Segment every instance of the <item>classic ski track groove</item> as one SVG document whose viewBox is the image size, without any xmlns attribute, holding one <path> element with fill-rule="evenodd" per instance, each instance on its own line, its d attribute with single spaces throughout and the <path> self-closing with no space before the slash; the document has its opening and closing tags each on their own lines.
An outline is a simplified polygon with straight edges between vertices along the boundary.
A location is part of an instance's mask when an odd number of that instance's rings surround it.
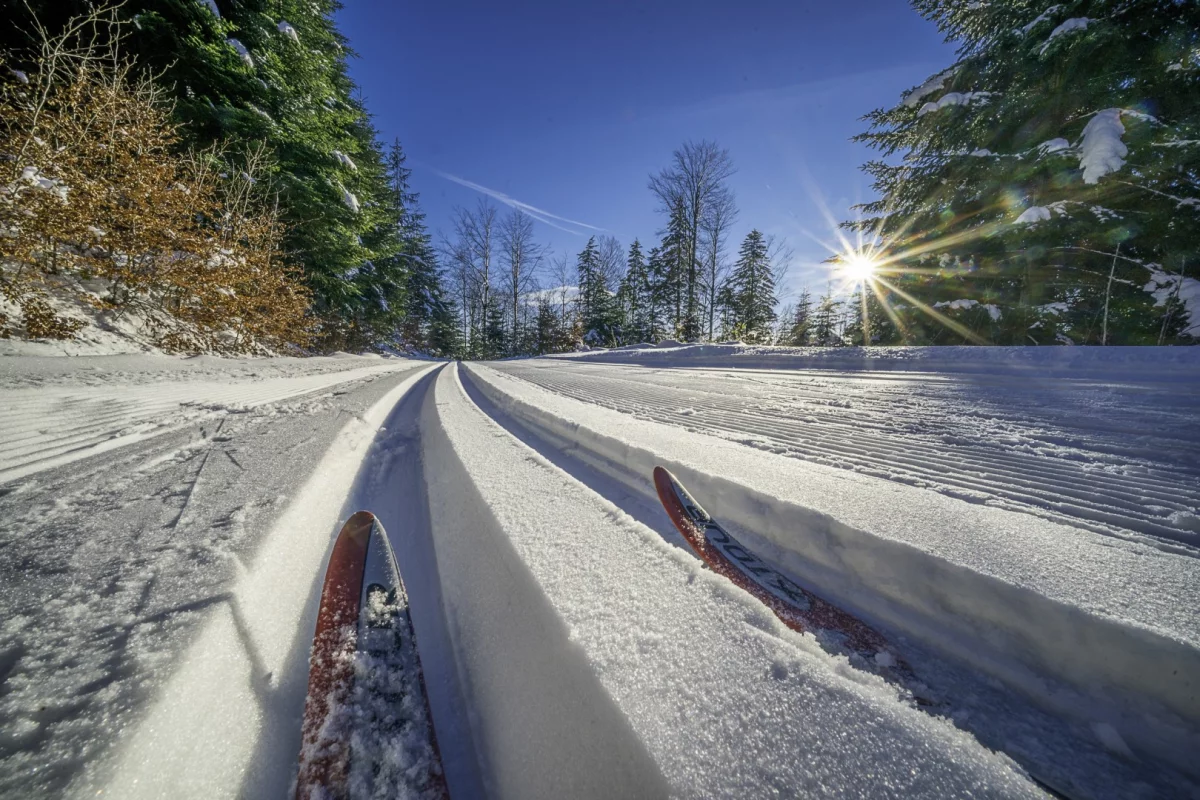
<svg viewBox="0 0 1200 800">
<path fill-rule="evenodd" d="M 1072 448 L 1064 453 L 1001 451 L 978 444 L 943 441 L 973 435 L 959 422 L 939 432 L 937 423 L 919 415 L 933 398 L 867 397 L 859 375 L 851 375 L 850 410 L 825 411 L 839 385 L 822 393 L 810 383 L 799 387 L 797 375 L 781 375 L 778 383 L 769 384 L 771 394 L 735 401 L 728 393 L 685 385 L 691 370 L 672 370 L 673 387 L 664 387 L 653 379 L 663 371 L 589 364 L 582 375 L 580 367 L 560 361 L 546 366 L 504 362 L 493 365 L 501 371 L 562 395 L 640 417 L 737 440 L 739 434 L 759 439 L 749 444 L 785 455 L 936 490 L 944 494 L 1033 514 L 1108 535 L 1129 531 L 1178 542 L 1188 534 L 1168 521 L 1171 511 L 1195 512 L 1200 506 L 1199 471 L 1148 461 L 1147 450 L 1163 454 L 1164 460 L 1184 460 L 1179 438 L 1143 434 L 1144 450 L 1132 451 L 1138 462 L 1132 465 L 1107 451 L 1124 449 L 1080 435 L 1085 426 L 1066 421 L 1059 410 L 1036 431 L 1013 414 L 958 414 L 959 419 L 977 418 L 988 424 L 993 438 L 998 428 L 1025 447 Z M 1112 474 L 1101 467 L 1113 464 L 1146 471 L 1136 476 Z M 745 378 L 736 374 L 728 389 L 736 392 Z M 885 405 L 890 425 L 877 419 Z M 681 408 L 695 407 L 692 415 L 680 416 Z M 781 405 L 773 414 L 762 406 Z M 1166 513 L 1153 513 L 1150 503 Z"/>
</svg>

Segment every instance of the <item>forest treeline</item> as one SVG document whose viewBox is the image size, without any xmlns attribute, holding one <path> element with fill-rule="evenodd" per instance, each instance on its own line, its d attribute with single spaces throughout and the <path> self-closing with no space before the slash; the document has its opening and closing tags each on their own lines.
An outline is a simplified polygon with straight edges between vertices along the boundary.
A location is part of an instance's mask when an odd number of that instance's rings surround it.
<svg viewBox="0 0 1200 800">
<path fill-rule="evenodd" d="M 667 340 L 830 346 L 849 344 L 1162 344 L 1195 342 L 1200 324 L 1200 5 L 1162 0 L 990 3 L 914 0 L 913 5 L 959 47 L 955 64 L 906 93 L 895 107 L 871 112 L 861 140 L 880 153 L 866 168 L 880 196 L 845 225 L 859 233 L 879 269 L 852 289 L 778 298 L 791 257 L 786 243 L 742 224 L 730 183 L 735 167 L 728 152 L 712 141 L 686 142 L 647 183 L 660 212 L 653 240 L 625 242 L 599 235 L 574 253 L 553 253 L 537 240 L 531 218 L 487 204 L 457 209 L 445 233 L 430 234 L 399 142 L 383 144 L 346 69 L 348 45 L 333 23 L 336 0 L 130 0 L 96 10 L 90 0 L 0 0 L 7 24 L 0 29 L 0 336 L 70 337 L 82 323 L 58 312 L 64 294 L 108 314 L 137 316 L 165 350 L 223 352 L 392 348 L 446 357 L 494 358 Z"/>
</svg>

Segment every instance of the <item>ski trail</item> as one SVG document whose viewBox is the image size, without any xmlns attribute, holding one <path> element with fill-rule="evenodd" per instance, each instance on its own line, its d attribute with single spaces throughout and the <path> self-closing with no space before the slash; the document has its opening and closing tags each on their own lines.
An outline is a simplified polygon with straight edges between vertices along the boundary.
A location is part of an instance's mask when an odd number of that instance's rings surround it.
<svg viewBox="0 0 1200 800">
<path fill-rule="evenodd" d="M 811 638 L 790 631 L 748 595 L 700 568 L 695 561 L 514 439 L 470 401 L 452 369 L 444 370 L 435 388 L 441 436 L 425 438 L 426 465 L 432 475 L 469 477 L 471 492 L 464 496 L 430 494 L 445 596 L 455 598 L 467 640 L 481 646 L 471 663 L 483 716 L 491 721 L 491 747 L 507 754 L 498 797 L 659 796 L 649 788 L 625 790 L 613 785 L 622 774 L 612 769 L 608 784 L 573 786 L 569 772 L 550 784 L 566 765 L 545 752 L 543 720 L 574 742 L 589 731 L 563 728 L 563 719 L 574 722 L 570 699 L 553 690 L 560 648 L 578 653 L 653 758 L 674 797 L 738 797 L 790 792 L 799 796 L 866 796 L 947 797 L 980 791 L 995 797 L 1041 797 L 1042 793 L 1006 760 L 983 748 L 969 736 L 908 706 L 882 681 L 824 653 Z M 522 629 L 515 641 L 488 633 L 488 628 L 520 621 L 526 602 L 546 602 L 557 621 L 540 632 Z M 533 777 L 519 772 L 521 762 L 555 772 Z M 521 559 L 517 570 L 504 553 L 510 548 Z M 612 758 L 611 748 L 594 751 L 597 758 Z M 530 738 L 523 726 L 532 718 L 536 722 Z M 523 707 L 536 698 L 539 709 Z"/>
<path fill-rule="evenodd" d="M 1152 770 L 1140 763 L 1112 758 L 1106 747 L 1088 732 L 1082 732 L 1069 720 L 1048 712 L 1011 689 L 996 683 L 968 665 L 958 664 L 903 637 L 899 631 L 884 630 L 895 641 L 904 641 L 903 653 L 923 681 L 944 700 L 933 713 L 951 718 L 956 726 L 973 734 L 986 746 L 1010 756 L 1029 771 L 1059 786 L 1070 787 L 1069 797 L 1103 797 L 1116 791 L 1134 796 L 1149 786 L 1158 796 L 1172 796 L 1187 780 L 1157 764 Z M 621 464 L 599 456 L 572 441 L 538 429 L 510 415 L 489 400 L 466 369 L 459 372 L 466 394 L 483 412 L 525 445 L 682 551 L 691 555 L 691 550 L 663 510 L 650 476 L 633 472 Z M 799 576 L 781 567 L 779 549 L 754 532 L 726 524 L 741 542 L 754 543 L 754 550 L 794 582 L 801 583 Z"/>
<path fill-rule="evenodd" d="M 1193 770 L 1188 729 L 1200 715 L 1190 677 L 1200 663 L 1200 632 L 1195 615 L 1200 560 L 1102 537 L 1025 515 L 942 497 L 923 490 L 742 447 L 698 433 L 680 436 L 677 427 L 650 422 L 557 395 L 484 366 L 469 367 L 482 393 L 512 416 L 600 457 L 645 474 L 660 463 L 679 476 L 722 521 L 757 533 L 753 542 L 769 541 L 780 564 L 815 592 L 875 625 L 899 630 L 1014 687 L 1054 713 L 1113 728 L 1141 748 L 1185 771 Z"/>
<path fill-rule="evenodd" d="M 323 564 L 360 465 L 392 409 L 435 365 L 418 370 L 375 403 L 362 418 L 348 421 L 293 502 L 280 515 L 247 570 L 230 593 L 230 602 L 217 605 L 153 706 L 122 745 L 113 774 L 102 791 L 112 797 L 131 798 L 170 796 L 219 797 L 238 796 L 247 783 L 267 797 L 286 785 L 298 752 L 308 655 Z M 265 747 L 274 756 L 257 761 L 252 757 Z M 291 743 L 295 751 L 287 761 L 283 756 Z"/>
<path fill-rule="evenodd" d="M 969 376 L 948 376 L 927 380 L 913 376 L 805 373 L 727 370 L 659 369 L 557 360 L 498 362 L 494 368 L 564 396 L 646 419 L 716 436 L 773 453 L 921 487 L 975 503 L 997 505 L 1122 538 L 1162 542 L 1164 547 L 1200 546 L 1200 437 L 1195 426 L 1200 406 L 1185 388 L 1122 387 L 1081 382 L 1055 391 Z"/>
</svg>

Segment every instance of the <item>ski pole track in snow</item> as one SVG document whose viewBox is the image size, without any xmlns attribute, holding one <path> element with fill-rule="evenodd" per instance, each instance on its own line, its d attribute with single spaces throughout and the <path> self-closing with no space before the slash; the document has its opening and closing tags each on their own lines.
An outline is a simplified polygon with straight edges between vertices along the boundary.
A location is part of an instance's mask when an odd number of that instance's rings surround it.
<svg viewBox="0 0 1200 800">
<path fill-rule="evenodd" d="M 1148 536 L 1170 549 L 1200 543 L 1200 462 L 1197 445 L 1200 405 L 1186 391 L 1123 389 L 1093 382 L 1057 390 L 952 375 L 928 382 L 917 376 L 821 375 L 681 369 L 666 370 L 560 361 L 517 361 L 492 364 L 496 369 L 560 394 L 646 419 L 718 436 L 763 450 L 931 489 L 962 499 L 1027 512 L 1104 534 L 1144 540 Z"/>
<path fill-rule="evenodd" d="M 55 385 L 33 389 L 8 389 L 3 392 L 4 409 L 0 413 L 0 484 L 100 451 L 165 432 L 185 424 L 218 415 L 245 411 L 327 389 L 331 386 L 374 377 L 396 369 L 404 361 L 354 367 L 352 361 L 341 371 L 260 379 L 175 381 L 176 373 L 163 373 L 163 383 L 126 386 Z"/>
</svg>

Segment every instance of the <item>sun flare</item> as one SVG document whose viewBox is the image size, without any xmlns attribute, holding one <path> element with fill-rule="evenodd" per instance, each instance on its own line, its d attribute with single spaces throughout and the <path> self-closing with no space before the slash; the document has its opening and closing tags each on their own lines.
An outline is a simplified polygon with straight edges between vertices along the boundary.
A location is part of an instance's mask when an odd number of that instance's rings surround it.
<svg viewBox="0 0 1200 800">
<path fill-rule="evenodd" d="M 864 253 L 851 252 L 840 259 L 839 270 L 847 280 L 854 284 L 864 283 L 875 277 L 879 264 L 875 259 Z"/>
</svg>

